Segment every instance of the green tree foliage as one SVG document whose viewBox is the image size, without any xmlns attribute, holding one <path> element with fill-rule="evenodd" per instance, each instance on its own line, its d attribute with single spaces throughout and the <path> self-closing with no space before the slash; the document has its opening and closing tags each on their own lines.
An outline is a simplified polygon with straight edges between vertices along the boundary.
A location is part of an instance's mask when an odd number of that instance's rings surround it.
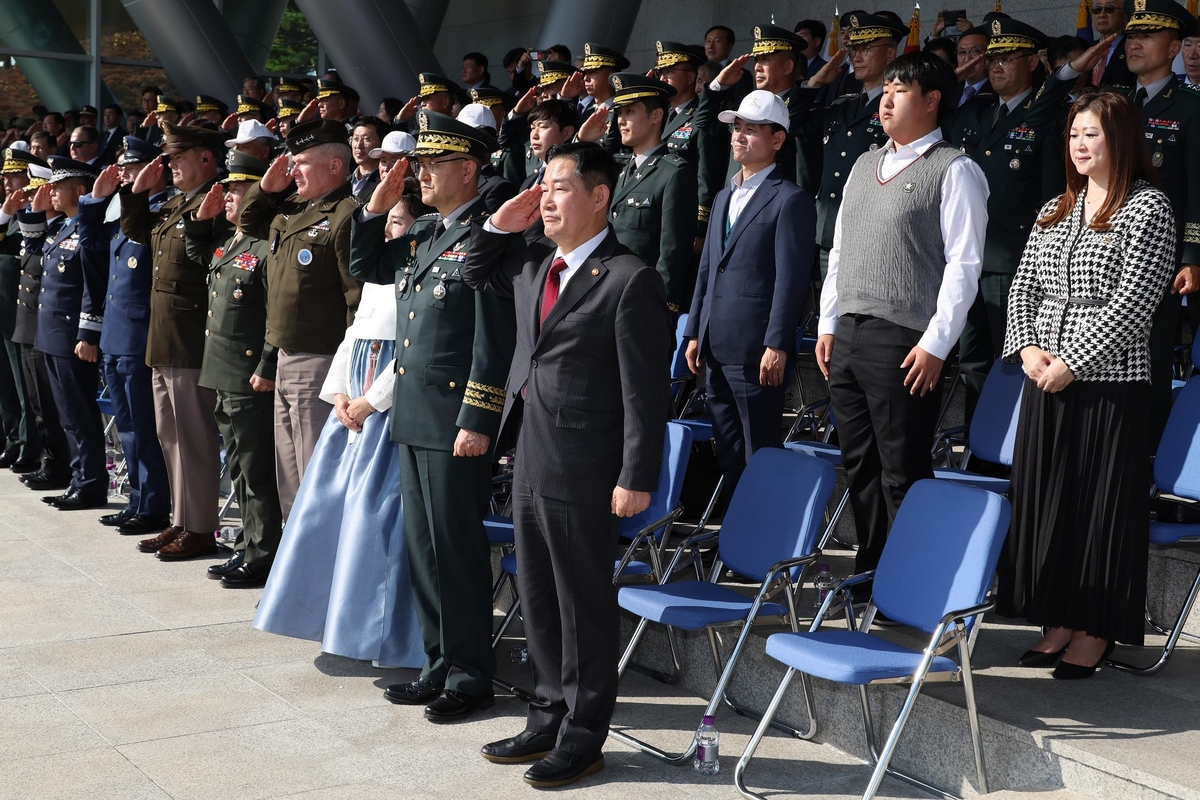
<svg viewBox="0 0 1200 800">
<path fill-rule="evenodd" d="M 317 60 L 318 43 L 316 37 L 303 14 L 296 5 L 294 0 L 290 0 L 284 12 L 281 24 L 270 55 L 266 64 L 266 71 L 270 73 L 285 73 L 302 74 L 314 71 Z"/>
</svg>

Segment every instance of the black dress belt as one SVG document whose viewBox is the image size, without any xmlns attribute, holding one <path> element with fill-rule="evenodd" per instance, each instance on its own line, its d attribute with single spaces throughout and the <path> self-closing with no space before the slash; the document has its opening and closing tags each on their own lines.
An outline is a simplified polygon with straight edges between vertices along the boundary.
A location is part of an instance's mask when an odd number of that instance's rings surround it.
<svg viewBox="0 0 1200 800">
<path fill-rule="evenodd" d="M 1075 297 L 1060 295 L 1047 295 L 1045 299 L 1052 300 L 1064 301 L 1070 304 L 1092 306 L 1102 306 L 1107 305 L 1109 301 L 1100 299 Z"/>
</svg>

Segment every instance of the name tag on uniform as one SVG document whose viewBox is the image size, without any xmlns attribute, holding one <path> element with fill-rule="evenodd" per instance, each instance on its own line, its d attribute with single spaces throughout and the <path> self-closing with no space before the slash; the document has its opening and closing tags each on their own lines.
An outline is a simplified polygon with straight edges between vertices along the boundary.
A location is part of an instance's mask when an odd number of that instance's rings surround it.
<svg viewBox="0 0 1200 800">
<path fill-rule="evenodd" d="M 236 269 L 247 271 L 254 271 L 258 265 L 260 259 L 256 256 L 250 253 L 242 253 L 235 257 L 233 264 Z"/>
<path fill-rule="evenodd" d="M 1148 128 L 1153 128 L 1161 130 L 1167 130 L 1176 131 L 1180 130 L 1180 124 L 1178 121 L 1155 118 L 1150 118 L 1145 123 Z"/>
<path fill-rule="evenodd" d="M 1036 130 L 1023 125 L 1018 127 L 1010 129 L 1006 134 L 1006 138 L 1021 141 L 1032 141 L 1036 140 Z"/>
</svg>

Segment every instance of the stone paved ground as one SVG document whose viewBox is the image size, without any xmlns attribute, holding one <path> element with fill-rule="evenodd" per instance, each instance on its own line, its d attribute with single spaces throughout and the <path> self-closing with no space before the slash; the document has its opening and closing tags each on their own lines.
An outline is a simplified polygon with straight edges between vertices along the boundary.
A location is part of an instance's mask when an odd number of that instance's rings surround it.
<svg viewBox="0 0 1200 800">
<path fill-rule="evenodd" d="M 52 511 L 5 470 L 0 481 L 0 800 L 235 800 L 284 797 L 342 800 L 353 798 L 474 798 L 534 797 L 537 792 L 521 783 L 522 766 L 492 766 L 477 755 L 480 744 L 521 730 L 524 710 L 514 697 L 501 697 L 491 711 L 465 724 L 434 727 L 415 709 L 396 707 L 383 700 L 381 687 L 413 676 L 321 653 L 317 644 L 260 633 L 249 627 L 260 592 L 228 590 L 203 576 L 213 559 L 171 564 L 134 551 L 134 540 L 97 524 L 97 513 Z M 725 771 L 712 779 L 663 764 L 613 741 L 606 748 L 607 770 L 565 791 L 580 798 L 736 798 L 731 771 L 753 728 L 747 719 L 720 717 Z M 753 768 L 753 784 L 776 798 L 858 798 L 870 772 L 864 765 L 830 747 L 772 736 L 765 740 Z M 625 680 L 616 718 L 666 746 L 685 740 L 702 703 L 696 698 L 633 673 Z M 922 797 L 921 793 L 888 781 L 880 798 Z"/>
</svg>

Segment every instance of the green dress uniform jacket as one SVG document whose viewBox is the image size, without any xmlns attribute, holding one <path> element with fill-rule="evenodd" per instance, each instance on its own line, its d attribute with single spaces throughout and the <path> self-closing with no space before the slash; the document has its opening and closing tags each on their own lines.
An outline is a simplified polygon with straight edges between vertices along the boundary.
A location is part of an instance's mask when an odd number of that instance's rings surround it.
<svg viewBox="0 0 1200 800">
<path fill-rule="evenodd" d="M 685 301 L 684 286 L 692 257 L 692 246 L 697 227 L 695 204 L 697 189 L 696 175 L 684 158 L 662 145 L 651 152 L 640 168 L 627 167 L 619 179 L 610 204 L 610 222 L 620 243 L 632 250 L 644 263 L 655 267 L 665 284 L 668 307 L 677 313 Z"/>
<path fill-rule="evenodd" d="M 267 242 L 243 234 L 235 243 L 235 235 L 226 240 L 213 241 L 207 223 L 189 219 L 184 222 L 189 254 L 198 260 L 207 258 L 211 264 L 208 279 L 209 298 L 205 348 L 199 380 L 199 385 L 229 393 L 253 394 L 249 381 L 252 375 L 274 382 L 276 372 L 277 348 L 264 342 L 267 319 Z"/>
<path fill-rule="evenodd" d="M 294 352 L 329 355 L 335 353 L 353 319 L 361 293 L 361 283 L 349 273 L 351 215 L 358 208 L 348 181 L 319 200 L 310 202 L 297 194 L 288 197 L 264 192 L 257 183 L 247 191 L 238 224 L 245 233 L 268 242 L 267 267 L 268 304 L 266 342 L 274 347 Z"/>
<path fill-rule="evenodd" d="M 889 138 L 883 130 L 879 115 L 880 95 L 865 101 L 866 94 L 859 92 L 840 95 L 826 110 L 814 112 L 814 122 L 822 133 L 821 143 L 823 150 L 822 175 L 817 200 L 817 226 L 818 244 L 824 251 L 832 248 L 836 220 L 842 199 L 844 187 L 854 163 L 863 153 L 884 147 Z"/>
<path fill-rule="evenodd" d="M 191 197 L 179 194 L 166 201 L 157 212 L 150 211 L 149 192 L 133 193 L 129 186 L 121 189 L 121 227 L 127 238 L 150 247 L 153 260 L 153 275 L 146 359 L 147 366 L 192 369 L 199 369 L 203 359 L 208 292 L 207 288 L 208 260 L 196 260 L 187 253 L 184 219 L 198 209 L 213 180 L 195 190 Z M 206 222 L 213 239 L 225 239 L 233 228 L 222 214 Z"/>
<path fill-rule="evenodd" d="M 460 271 L 469 251 L 471 220 L 487 214 L 485 204 L 478 197 L 442 235 L 435 237 L 438 215 L 419 217 L 404 237 L 384 242 L 385 216 L 364 220 L 357 214 L 353 222 L 351 271 L 354 276 L 368 282 L 395 285 L 397 303 L 396 370 L 392 404 L 405 412 L 391 414 L 391 439 L 412 447 L 451 452 L 460 427 L 496 439 L 505 398 L 505 386 L 515 344 L 515 314 L 512 301 L 469 289 L 463 281 Z"/>
</svg>

